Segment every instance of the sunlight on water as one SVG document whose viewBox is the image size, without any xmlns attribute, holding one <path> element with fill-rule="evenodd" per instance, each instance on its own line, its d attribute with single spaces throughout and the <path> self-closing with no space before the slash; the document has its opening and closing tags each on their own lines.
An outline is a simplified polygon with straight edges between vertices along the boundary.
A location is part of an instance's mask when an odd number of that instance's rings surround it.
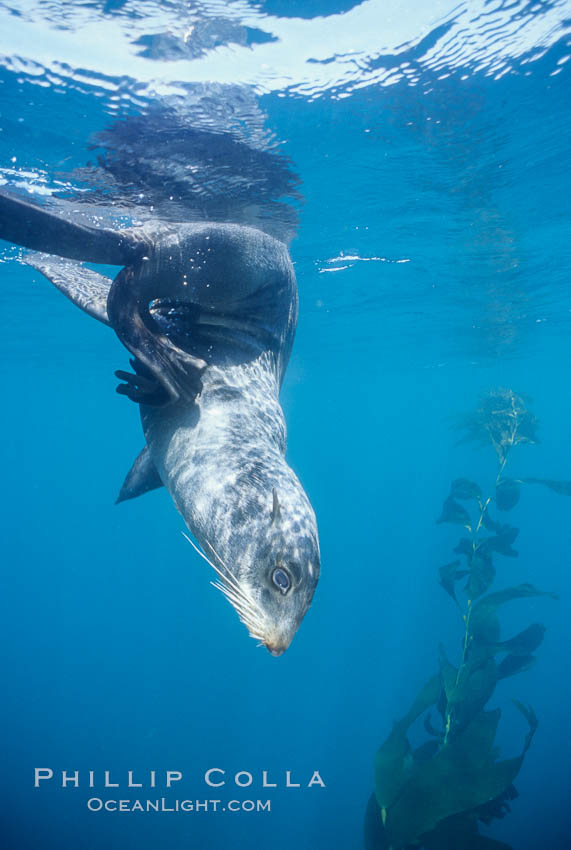
<svg viewBox="0 0 571 850">
<path fill-rule="evenodd" d="M 565 20 L 566 1 L 547 2 L 445 3 L 414 3 L 408 8 L 399 0 L 365 0 L 342 14 L 310 19 L 274 17 L 244 2 L 201 4 L 137 2 L 115 4 L 20 2 L 0 5 L 0 49 L 5 67 L 42 85 L 74 85 L 84 90 L 101 89 L 108 94 L 110 111 L 119 110 L 126 78 L 130 78 L 133 96 L 180 94 L 179 84 L 201 82 L 254 85 L 258 92 L 287 92 L 311 99 L 328 94 L 341 98 L 368 86 L 393 85 L 403 80 L 410 85 L 423 84 L 426 73 L 441 79 L 457 69 L 489 75 L 497 79 L 538 59 L 571 28 Z M 551 73 L 559 73 L 561 65 L 555 64 Z"/>
</svg>

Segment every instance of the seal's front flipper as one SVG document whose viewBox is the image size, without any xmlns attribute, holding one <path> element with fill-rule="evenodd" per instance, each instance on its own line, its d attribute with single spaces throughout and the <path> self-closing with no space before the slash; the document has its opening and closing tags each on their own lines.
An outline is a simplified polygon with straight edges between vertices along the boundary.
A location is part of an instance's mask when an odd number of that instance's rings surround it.
<svg viewBox="0 0 571 850">
<path fill-rule="evenodd" d="M 115 371 L 115 375 L 123 382 L 117 386 L 116 390 L 119 394 L 124 395 L 136 403 L 150 405 L 163 405 L 169 402 L 169 395 L 162 383 L 147 369 L 135 357 L 129 361 L 135 373 L 129 373 L 122 370 Z"/>
<path fill-rule="evenodd" d="M 192 355 L 178 346 L 162 332 L 158 323 L 154 321 L 149 308 L 149 301 L 137 286 L 133 267 L 127 267 L 120 272 L 114 280 L 109 295 L 107 305 L 110 323 L 121 341 L 136 358 L 136 377 L 121 372 L 118 376 L 127 382 L 117 390 L 140 403 L 155 403 L 193 402 L 202 389 L 201 376 L 207 365 L 206 361 Z M 141 390 L 148 395 L 148 382 L 151 378 L 163 388 L 163 398 L 158 402 L 141 399 L 139 395 Z M 146 381 L 139 381 L 142 376 Z"/>
<path fill-rule="evenodd" d="M 116 504 L 129 499 L 135 498 L 145 493 L 163 486 L 162 482 L 151 457 L 148 447 L 146 445 L 134 462 L 122 486 L 119 494 L 116 500 Z"/>
<path fill-rule="evenodd" d="M 39 253 L 24 256 L 24 262 L 39 271 L 76 305 L 89 315 L 107 325 L 110 325 L 107 313 L 107 299 L 111 284 L 111 280 L 75 262 L 50 255 Z"/>
<path fill-rule="evenodd" d="M 57 255 L 76 260 L 120 266 L 135 262 L 147 252 L 148 244 L 142 233 L 136 233 L 132 230 L 115 230 L 96 227 L 80 222 L 76 212 L 70 204 L 70 216 L 76 214 L 76 220 L 64 216 L 63 212 L 54 212 L 44 207 L 31 203 L 23 197 L 0 190 L 0 238 L 33 250 Z"/>
</svg>

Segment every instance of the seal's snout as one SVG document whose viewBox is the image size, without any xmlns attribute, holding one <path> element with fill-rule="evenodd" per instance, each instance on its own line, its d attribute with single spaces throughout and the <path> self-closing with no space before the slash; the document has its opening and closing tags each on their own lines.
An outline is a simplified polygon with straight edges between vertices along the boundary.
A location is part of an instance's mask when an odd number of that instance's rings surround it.
<svg viewBox="0 0 571 850">
<path fill-rule="evenodd" d="M 272 656 L 277 657 L 283 655 L 289 647 L 296 633 L 296 628 L 286 630 L 284 629 L 276 630 L 273 634 L 267 635 L 263 643 Z"/>
</svg>

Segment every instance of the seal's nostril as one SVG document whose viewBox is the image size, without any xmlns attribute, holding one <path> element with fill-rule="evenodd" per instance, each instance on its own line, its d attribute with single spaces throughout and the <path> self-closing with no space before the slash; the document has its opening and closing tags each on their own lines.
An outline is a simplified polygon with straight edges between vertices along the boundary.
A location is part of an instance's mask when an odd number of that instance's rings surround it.
<svg viewBox="0 0 571 850">
<path fill-rule="evenodd" d="M 268 645 L 266 645 L 266 647 L 272 656 L 276 657 L 280 656 L 284 653 L 286 648 L 284 647 L 272 647 Z"/>
</svg>

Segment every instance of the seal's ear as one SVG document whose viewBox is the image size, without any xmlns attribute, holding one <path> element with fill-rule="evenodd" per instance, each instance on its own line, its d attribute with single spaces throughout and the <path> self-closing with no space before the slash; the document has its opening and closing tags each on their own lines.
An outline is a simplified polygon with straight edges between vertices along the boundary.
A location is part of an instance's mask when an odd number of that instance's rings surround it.
<svg viewBox="0 0 571 850">
<path fill-rule="evenodd" d="M 273 498 L 273 504 L 272 508 L 271 519 L 272 523 L 277 523 L 281 518 L 281 509 L 276 488 L 273 488 L 272 492 Z"/>
</svg>

